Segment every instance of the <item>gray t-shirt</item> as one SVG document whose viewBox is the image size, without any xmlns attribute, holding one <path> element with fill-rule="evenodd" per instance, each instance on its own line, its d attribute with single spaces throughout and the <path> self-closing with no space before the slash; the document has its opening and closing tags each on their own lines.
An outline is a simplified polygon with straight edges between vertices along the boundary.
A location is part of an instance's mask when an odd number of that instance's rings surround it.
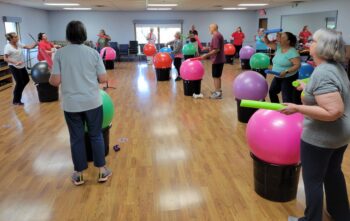
<svg viewBox="0 0 350 221">
<path fill-rule="evenodd" d="M 52 74 L 57 75 L 61 74 L 61 83 L 62 105 L 65 112 L 80 112 L 90 110 L 98 107 L 102 105 L 101 97 L 99 91 L 98 75 L 106 73 L 106 71 L 102 60 L 97 51 L 85 45 L 69 44 L 56 52 L 54 59 L 53 69 Z"/>
<path fill-rule="evenodd" d="M 343 116 L 335 121 L 329 122 L 316 120 L 305 116 L 304 123 L 304 127 L 302 135 L 302 140 L 306 142 L 319 147 L 335 149 L 348 144 L 350 140 L 350 82 L 344 69 L 340 64 L 332 63 L 324 63 L 316 67 L 304 91 L 305 94 L 304 99 L 306 105 L 317 105 L 315 98 L 315 96 L 339 91 L 344 103 L 345 110 Z"/>
</svg>

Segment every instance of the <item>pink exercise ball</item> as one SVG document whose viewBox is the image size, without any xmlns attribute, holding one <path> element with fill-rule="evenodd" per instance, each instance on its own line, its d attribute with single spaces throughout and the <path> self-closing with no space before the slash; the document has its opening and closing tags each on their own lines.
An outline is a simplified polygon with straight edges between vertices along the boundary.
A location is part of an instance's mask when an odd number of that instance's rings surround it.
<svg viewBox="0 0 350 221">
<path fill-rule="evenodd" d="M 239 53 L 240 57 L 240 59 L 250 59 L 255 52 L 255 49 L 250 46 L 245 46 L 243 47 L 242 47 Z"/>
<path fill-rule="evenodd" d="M 185 61 L 184 61 L 181 66 L 180 69 L 181 77 L 185 80 L 200 80 L 203 78 L 204 74 L 204 68 L 201 62 L 197 60 L 190 61 L 192 60 L 189 59 Z"/>
<path fill-rule="evenodd" d="M 105 48 L 101 49 L 100 54 L 101 58 L 103 58 L 105 60 L 115 60 L 116 58 L 116 52 L 113 48 L 109 47 L 103 47 Z"/>
<path fill-rule="evenodd" d="M 268 92 L 268 84 L 264 77 L 260 74 L 258 72 L 252 71 L 245 71 L 237 76 L 233 83 L 233 86 L 234 96 L 238 99 L 261 100 L 265 98 Z"/>
<path fill-rule="evenodd" d="M 268 163 L 279 165 L 292 165 L 300 163 L 300 144 L 303 120 L 303 114 L 297 113 L 290 115 L 284 115 L 277 111 L 259 109 L 250 119 L 247 126 L 246 133 L 247 140 L 252 153 L 260 159 Z"/>
</svg>

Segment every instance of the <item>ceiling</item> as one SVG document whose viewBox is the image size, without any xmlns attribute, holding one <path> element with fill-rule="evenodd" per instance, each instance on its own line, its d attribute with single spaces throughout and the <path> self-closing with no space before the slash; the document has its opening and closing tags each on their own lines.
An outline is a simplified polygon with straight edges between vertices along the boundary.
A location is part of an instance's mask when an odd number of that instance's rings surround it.
<svg viewBox="0 0 350 221">
<path fill-rule="evenodd" d="M 55 6 L 47 6 L 43 4 L 44 2 L 51 3 L 78 3 L 81 5 L 78 7 L 90 7 L 94 10 L 109 11 L 141 11 L 146 10 L 146 2 L 155 4 L 156 3 L 176 3 L 179 5 L 177 7 L 173 7 L 173 11 L 197 11 L 220 10 L 224 7 L 237 7 L 238 4 L 243 3 L 268 3 L 268 6 L 260 7 L 249 7 L 248 9 L 254 10 L 262 8 L 266 8 L 287 5 L 292 5 L 300 2 L 315 1 L 317 0 L 302 0 L 300 1 L 294 0 L 230 0 L 0 0 L 2 2 L 36 8 L 47 10 L 62 10 L 62 6 L 59 7 Z"/>
</svg>

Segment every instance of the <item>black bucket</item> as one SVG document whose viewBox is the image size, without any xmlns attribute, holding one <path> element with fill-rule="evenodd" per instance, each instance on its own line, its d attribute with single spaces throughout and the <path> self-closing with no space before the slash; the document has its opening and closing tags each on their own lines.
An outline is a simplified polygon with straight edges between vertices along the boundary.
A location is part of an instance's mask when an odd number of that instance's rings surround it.
<svg viewBox="0 0 350 221">
<path fill-rule="evenodd" d="M 253 160 L 254 172 L 254 182 L 255 192 L 262 197 L 268 200 L 276 202 L 287 202 L 296 199 L 298 186 L 301 167 L 301 164 L 291 165 L 276 165 L 265 162 L 254 156 L 251 152 L 251 156 Z"/>
<path fill-rule="evenodd" d="M 106 69 L 109 70 L 114 69 L 114 60 L 105 60 L 104 63 Z"/>
<path fill-rule="evenodd" d="M 187 96 L 193 96 L 193 94 L 200 94 L 201 92 L 201 80 L 183 80 L 184 91 L 184 95 Z"/>
<path fill-rule="evenodd" d="M 251 69 L 254 71 L 260 73 L 266 80 L 266 75 L 265 70 L 267 69 Z"/>
<path fill-rule="evenodd" d="M 241 63 L 241 68 L 245 70 L 250 70 L 251 69 L 250 65 L 249 61 L 250 63 L 250 59 L 240 59 Z"/>
<path fill-rule="evenodd" d="M 163 68 L 165 69 L 156 68 L 156 73 L 157 81 L 168 81 L 170 80 L 170 76 L 171 68 Z"/>
<path fill-rule="evenodd" d="M 238 120 L 243 123 L 248 123 L 248 122 L 251 117 L 258 109 L 253 108 L 241 107 L 240 105 L 241 101 L 240 99 L 236 99 L 237 106 L 237 110 Z"/>
<path fill-rule="evenodd" d="M 184 60 L 186 60 L 190 58 L 194 58 L 196 56 L 192 55 L 184 55 Z"/>
<path fill-rule="evenodd" d="M 59 98 L 58 87 L 55 87 L 51 85 L 48 83 L 40 83 L 36 85 L 38 93 L 39 101 L 42 102 L 50 102 L 57 101 Z"/>
<path fill-rule="evenodd" d="M 88 134 L 86 131 L 85 136 L 85 141 L 86 153 L 88 162 L 92 162 L 93 161 L 93 157 L 91 145 L 90 139 Z M 106 128 L 102 129 L 102 131 L 105 147 L 105 155 L 106 157 L 109 153 L 109 134 L 111 126 L 111 125 Z"/>
<path fill-rule="evenodd" d="M 234 55 L 225 55 L 227 65 L 228 64 L 229 64 L 233 65 L 234 61 Z"/>
</svg>

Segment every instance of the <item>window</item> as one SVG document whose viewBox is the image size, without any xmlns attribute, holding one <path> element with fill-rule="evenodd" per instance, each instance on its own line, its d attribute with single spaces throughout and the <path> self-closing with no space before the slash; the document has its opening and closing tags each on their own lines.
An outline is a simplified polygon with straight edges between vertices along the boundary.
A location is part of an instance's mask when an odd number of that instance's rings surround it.
<svg viewBox="0 0 350 221">
<path fill-rule="evenodd" d="M 155 24 L 157 23 L 151 24 L 141 24 L 135 23 L 135 28 L 136 40 L 137 40 L 139 44 L 143 44 L 148 43 L 146 39 L 148 34 L 150 33 L 150 29 L 153 28 L 154 30 L 154 34 L 156 35 L 157 39 L 156 44 L 164 44 L 174 39 L 174 36 L 176 32 L 181 32 L 182 28 L 182 24 L 181 23 L 175 24 Z"/>
</svg>

